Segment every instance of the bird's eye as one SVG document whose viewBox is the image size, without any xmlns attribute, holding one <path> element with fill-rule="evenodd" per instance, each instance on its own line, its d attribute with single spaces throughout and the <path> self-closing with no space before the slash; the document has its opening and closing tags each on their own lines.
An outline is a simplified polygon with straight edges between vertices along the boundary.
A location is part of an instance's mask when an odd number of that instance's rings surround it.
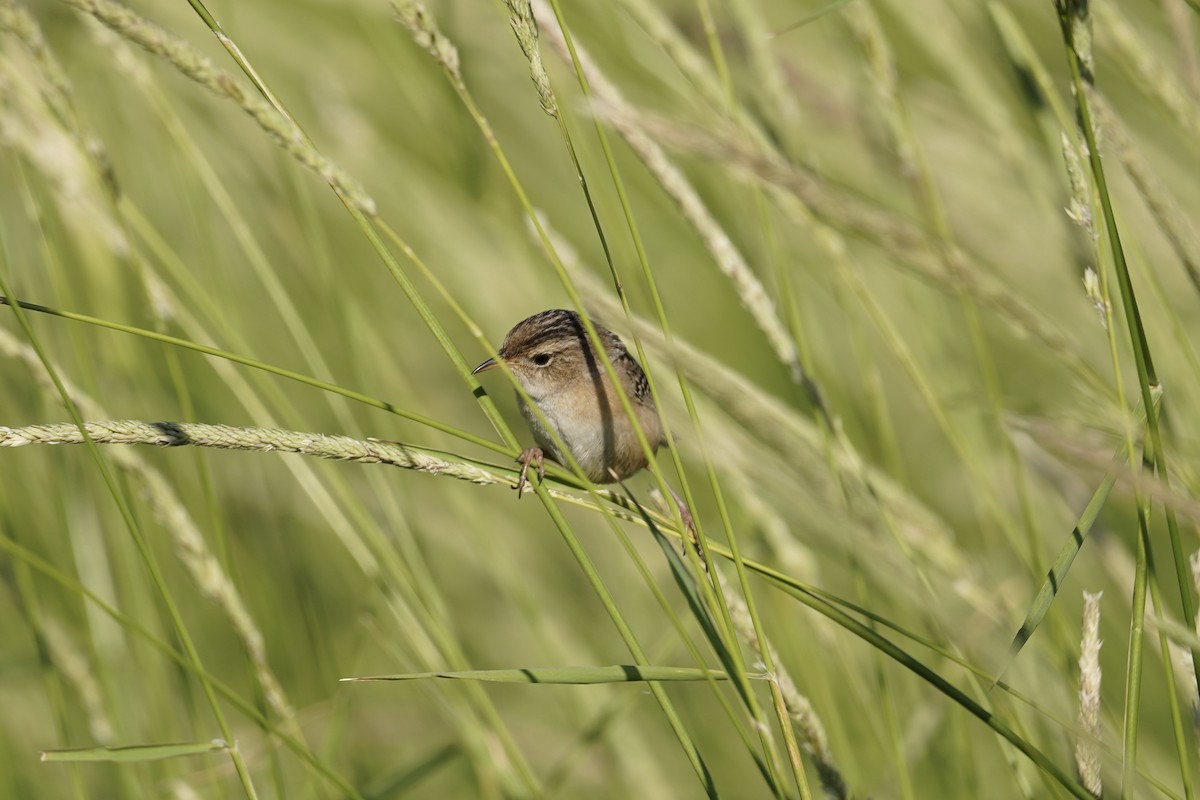
<svg viewBox="0 0 1200 800">
<path fill-rule="evenodd" d="M 537 366 L 545 366 L 551 361 L 551 356 L 547 353 L 539 353 L 534 355 L 532 359 Z"/>
</svg>

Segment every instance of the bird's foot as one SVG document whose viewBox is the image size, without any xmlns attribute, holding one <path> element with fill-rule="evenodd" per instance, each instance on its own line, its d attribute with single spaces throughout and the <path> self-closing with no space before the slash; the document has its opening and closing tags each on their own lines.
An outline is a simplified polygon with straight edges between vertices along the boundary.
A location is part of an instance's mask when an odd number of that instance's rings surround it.
<svg viewBox="0 0 1200 800">
<path fill-rule="evenodd" d="M 514 488 L 518 493 L 519 498 L 522 494 L 524 489 L 528 482 L 527 475 L 530 464 L 535 463 L 539 481 L 544 480 L 545 476 L 544 453 L 541 448 L 536 446 L 525 449 L 516 460 L 522 465 L 516 486 Z"/>
</svg>

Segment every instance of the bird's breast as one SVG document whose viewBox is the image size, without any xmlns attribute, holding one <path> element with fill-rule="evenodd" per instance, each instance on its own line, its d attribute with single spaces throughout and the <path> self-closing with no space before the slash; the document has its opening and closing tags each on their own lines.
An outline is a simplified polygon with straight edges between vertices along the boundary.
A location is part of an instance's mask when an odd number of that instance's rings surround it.
<svg viewBox="0 0 1200 800">
<path fill-rule="evenodd" d="M 539 397 L 536 402 L 545 419 L 545 425 L 523 400 L 521 409 L 538 444 L 549 457 L 562 464 L 568 465 L 549 430 L 554 432 L 591 481 L 598 483 L 610 483 L 613 479 L 610 469 L 622 479 L 645 467 L 647 462 L 632 425 L 618 399 L 592 391 L 566 391 Z M 639 420 L 652 446 L 657 447 L 662 436 L 659 420 L 652 409 L 634 405 L 640 412 Z"/>
</svg>

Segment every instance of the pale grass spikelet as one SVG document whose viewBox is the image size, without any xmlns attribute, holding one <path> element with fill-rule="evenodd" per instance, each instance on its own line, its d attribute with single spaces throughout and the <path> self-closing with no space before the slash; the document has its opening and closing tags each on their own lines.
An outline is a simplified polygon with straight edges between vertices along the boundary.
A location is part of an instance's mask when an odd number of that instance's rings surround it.
<svg viewBox="0 0 1200 800">
<path fill-rule="evenodd" d="M 39 614 L 37 622 L 46 651 L 58 671 L 75 690 L 88 721 L 89 733 L 96 743 L 109 743 L 115 740 L 115 729 L 105 709 L 102 689 L 98 681 L 96 673 L 81 650 L 78 642 L 62 626 L 57 619 Z"/>
<path fill-rule="evenodd" d="M 1084 229 L 1093 240 L 1097 237 L 1090 199 L 1090 184 L 1078 149 L 1066 132 L 1061 132 L 1061 146 L 1070 189 L 1069 203 L 1066 212 L 1069 219 L 1076 225 Z"/>
<path fill-rule="evenodd" d="M 145 288 L 155 319 L 164 322 L 173 320 L 176 316 L 174 297 L 165 283 L 156 273 L 146 271 L 142 277 Z"/>
<path fill-rule="evenodd" d="M 1101 642 L 1099 636 L 1100 600 L 1103 592 L 1091 593 L 1085 592 L 1081 642 L 1080 669 L 1080 705 L 1078 721 L 1080 731 L 1075 750 L 1075 758 L 1080 779 L 1085 788 L 1099 799 L 1103 792 L 1100 758 L 1100 743 L 1102 735 L 1100 716 L 1101 671 L 1099 661 Z"/>
<path fill-rule="evenodd" d="M 826 796 L 832 799 L 841 800 L 850 796 L 843 776 L 833 756 L 823 724 L 807 696 L 801 694 L 780 660 L 778 654 L 769 641 L 761 640 L 757 635 L 749 609 L 741 595 L 732 589 L 718 569 L 717 574 L 719 588 L 725 596 L 733 626 L 739 638 L 761 657 L 764 646 L 775 669 L 771 678 L 777 685 L 789 715 L 801 737 L 800 744 L 813 760 Z"/>
<path fill-rule="evenodd" d="M 399 20 L 412 34 L 416 43 L 428 52 L 458 86 L 463 86 L 458 49 L 439 29 L 432 15 L 420 0 L 393 0 L 391 5 Z"/>
<path fill-rule="evenodd" d="M 1070 22 L 1072 45 L 1079 62 L 1084 83 L 1088 85 L 1094 84 L 1095 67 L 1093 49 L 1092 19 L 1089 10 L 1089 0 L 1056 0 L 1056 5 L 1062 13 L 1066 14 Z"/>
<path fill-rule="evenodd" d="M 904 120 L 900 101 L 897 72 L 892 51 L 872 3 L 850 3 L 845 10 L 846 17 L 863 50 L 867 63 L 869 80 L 878 99 L 891 144 L 895 149 L 903 174 L 911 177 L 917 174 L 918 168 L 912 140 Z"/>
<path fill-rule="evenodd" d="M 1182 658 L 1186 663 L 1186 669 L 1182 672 L 1186 677 L 1182 680 L 1181 685 L 1187 686 L 1192 710 L 1192 720 L 1194 732 L 1200 740 L 1200 696 L 1197 685 L 1194 679 L 1194 657 L 1190 649 L 1185 647 L 1178 647 Z M 1200 593 L 1200 550 L 1189 556 L 1189 565 L 1191 570 L 1193 582 L 1193 590 Z M 1199 610 L 1193 624 L 1193 629 L 1200 637 L 1200 612 Z"/>
<path fill-rule="evenodd" d="M 1088 265 L 1084 272 L 1083 283 L 1086 294 L 1096 311 L 1103 327 L 1107 330 L 1111 309 L 1103 294 L 1098 274 L 1093 266 Z"/>
<path fill-rule="evenodd" d="M 239 81 L 217 67 L 189 44 L 156 25 L 142 18 L 126 7 L 111 0 L 63 0 L 80 11 L 88 13 L 122 37 L 133 42 L 148 52 L 165 60 L 190 79 L 237 104 L 278 144 L 303 166 L 320 176 L 349 204 L 368 216 L 376 216 L 377 210 L 375 202 L 359 184 L 334 163 L 317 151 L 298 128 L 255 92 L 248 91 Z"/>
<path fill-rule="evenodd" d="M 1191 570 L 1193 582 L 1193 590 L 1200 594 L 1200 550 L 1192 554 L 1189 558 L 1189 565 Z M 1200 635 L 1200 611 L 1198 611 L 1196 620 L 1193 621 L 1194 627 L 1198 635 Z"/>
<path fill-rule="evenodd" d="M 148 422 L 137 420 L 90 421 L 84 424 L 88 437 L 98 444 L 145 444 L 163 447 L 190 445 L 223 449 L 296 453 L 328 459 L 388 464 L 438 475 L 447 475 L 479 484 L 503 482 L 490 472 L 468 464 L 449 462 L 396 443 L 358 440 L 351 437 L 269 428 L 174 422 Z M 0 447 L 13 447 L 34 444 L 80 444 L 85 440 L 79 428 L 73 422 L 19 427 L 0 427 Z"/>
<path fill-rule="evenodd" d="M 538 45 L 538 26 L 532 11 L 530 0 L 505 0 L 510 12 L 510 24 L 523 54 L 529 62 L 532 80 L 536 89 L 541 106 L 546 113 L 553 117 L 558 117 L 558 106 L 551 87 L 549 77 L 541 57 Z"/>
<path fill-rule="evenodd" d="M 202 800 L 201 796 L 198 791 L 189 784 L 182 780 L 172 780 L 169 785 L 171 795 L 174 800 Z"/>
<path fill-rule="evenodd" d="M 127 40 L 93 16 L 84 17 L 89 33 L 97 44 L 106 50 L 112 59 L 113 64 L 119 74 L 144 91 L 155 85 L 153 75 L 146 62 L 130 44 Z"/>
<path fill-rule="evenodd" d="M 58 119 L 49 115 L 31 98 L 18 94 L 4 115 L 3 141 L 7 144 L 16 146 L 52 188 L 49 194 L 65 224 L 84 242 L 84 246 L 123 257 L 128 254 L 129 246 L 121 227 L 112 217 L 107 174 L 93 167 L 100 164 L 72 132 L 62 127 Z"/>
</svg>

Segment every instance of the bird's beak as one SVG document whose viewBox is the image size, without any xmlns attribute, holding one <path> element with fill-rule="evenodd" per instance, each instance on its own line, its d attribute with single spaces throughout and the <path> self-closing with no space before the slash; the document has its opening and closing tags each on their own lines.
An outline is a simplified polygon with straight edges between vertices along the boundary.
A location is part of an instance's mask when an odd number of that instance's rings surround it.
<svg viewBox="0 0 1200 800">
<path fill-rule="evenodd" d="M 498 367 L 497 360 L 490 358 L 478 366 L 472 371 L 472 375 L 476 375 L 494 368 Z"/>
</svg>

